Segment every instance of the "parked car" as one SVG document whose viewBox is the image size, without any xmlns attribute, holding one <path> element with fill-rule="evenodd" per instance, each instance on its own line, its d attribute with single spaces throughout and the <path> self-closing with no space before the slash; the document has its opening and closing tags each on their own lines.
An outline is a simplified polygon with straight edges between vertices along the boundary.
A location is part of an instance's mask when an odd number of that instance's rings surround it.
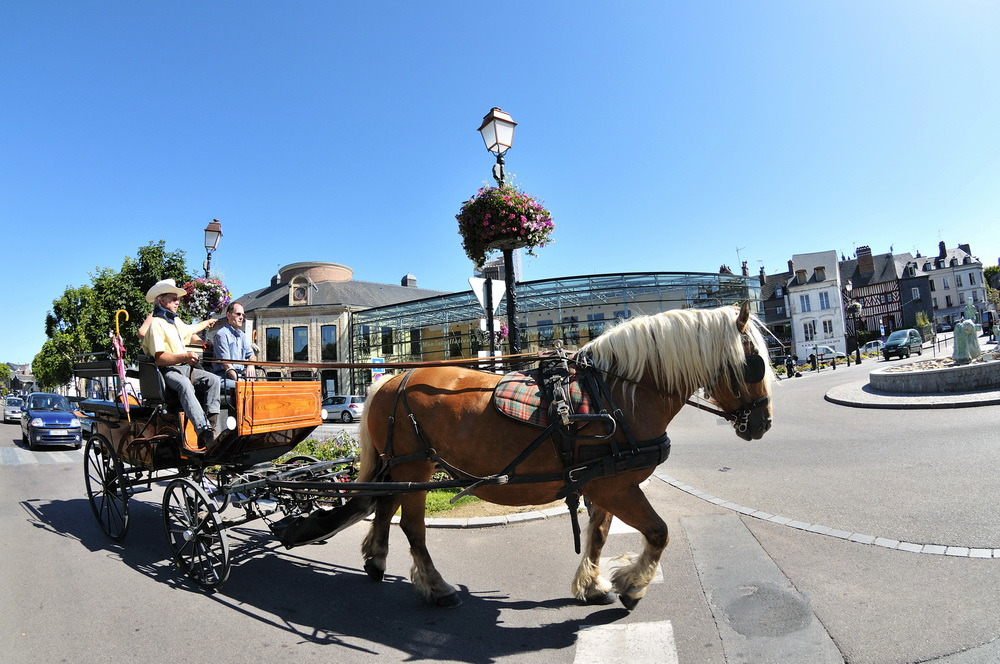
<svg viewBox="0 0 1000 664">
<path fill-rule="evenodd" d="M 326 419 L 331 420 L 339 420 L 345 423 L 349 423 L 359 419 L 364 409 L 364 404 L 365 398 L 361 396 L 343 395 L 333 395 L 324 399 L 322 403 L 322 407 L 326 412 Z"/>
<path fill-rule="evenodd" d="M 936 326 L 936 332 L 940 333 L 944 332 L 948 332 L 953 330 L 953 325 L 946 323 L 941 323 Z"/>
<path fill-rule="evenodd" d="M 910 356 L 912 352 L 916 352 L 918 355 L 922 354 L 922 345 L 923 341 L 919 332 L 915 329 L 902 329 L 892 332 L 886 340 L 882 350 L 882 354 L 887 361 L 890 357 L 897 356 L 901 358 Z"/>
<path fill-rule="evenodd" d="M 26 398 L 21 418 L 22 441 L 33 450 L 49 445 L 72 446 L 79 449 L 82 445 L 81 423 L 72 406 L 66 397 L 52 393 L 32 393 Z"/>
<path fill-rule="evenodd" d="M 866 343 L 862 348 L 862 352 L 867 354 L 870 353 L 881 353 L 882 348 L 884 344 L 879 340 L 874 340 Z"/>
<path fill-rule="evenodd" d="M 832 359 L 840 359 L 846 357 L 845 353 L 836 351 L 830 346 L 821 345 L 815 347 L 813 352 L 810 355 L 810 360 L 814 354 L 818 356 L 821 361 Z"/>
<path fill-rule="evenodd" d="M 23 400 L 17 397 L 7 396 L 4 402 L 3 409 L 3 422 L 6 423 L 10 421 L 14 422 L 19 421 L 22 413 L 23 404 Z"/>
</svg>

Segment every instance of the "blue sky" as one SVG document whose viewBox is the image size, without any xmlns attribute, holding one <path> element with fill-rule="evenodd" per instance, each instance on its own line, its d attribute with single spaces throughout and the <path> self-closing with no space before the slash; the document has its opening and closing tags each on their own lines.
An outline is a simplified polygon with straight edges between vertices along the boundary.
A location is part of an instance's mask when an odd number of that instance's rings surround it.
<svg viewBox="0 0 1000 664">
<path fill-rule="evenodd" d="M 938 242 L 968 243 L 985 264 L 998 263 L 1000 152 L 1000 5 L 990 2 L 839 1 L 835 2 L 423 2 L 70 2 L 13 0 L 0 5 L 0 210 L 6 278 L 0 293 L 0 361 L 29 362 L 44 342 L 44 314 L 67 287 L 88 284 L 95 267 L 115 267 L 151 240 L 185 252 L 193 270 L 203 261 L 202 228 L 219 217 L 225 234 L 212 262 L 236 295 L 263 287 L 282 264 L 314 260 L 349 264 L 359 280 L 394 284 L 411 272 L 423 288 L 464 291 L 472 268 L 461 247 L 454 216 L 465 199 L 490 178 L 493 161 L 476 130 L 490 107 L 499 106 L 519 123 L 506 168 L 523 188 L 546 202 L 556 224 L 555 242 L 524 261 L 524 279 L 623 271 L 717 271 L 721 264 L 781 272 L 792 254 L 833 249 L 848 255 L 866 243 L 875 251 L 936 253 Z"/>
</svg>

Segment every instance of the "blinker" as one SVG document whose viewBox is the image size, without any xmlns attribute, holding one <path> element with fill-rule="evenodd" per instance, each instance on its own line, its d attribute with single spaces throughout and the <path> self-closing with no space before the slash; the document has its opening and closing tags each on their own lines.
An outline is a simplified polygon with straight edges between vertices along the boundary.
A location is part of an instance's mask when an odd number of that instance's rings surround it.
<svg viewBox="0 0 1000 664">
<path fill-rule="evenodd" d="M 762 381 L 765 375 L 765 364 L 763 358 L 758 354 L 746 355 L 746 362 L 744 366 L 744 382 L 748 384 L 754 384 Z"/>
</svg>

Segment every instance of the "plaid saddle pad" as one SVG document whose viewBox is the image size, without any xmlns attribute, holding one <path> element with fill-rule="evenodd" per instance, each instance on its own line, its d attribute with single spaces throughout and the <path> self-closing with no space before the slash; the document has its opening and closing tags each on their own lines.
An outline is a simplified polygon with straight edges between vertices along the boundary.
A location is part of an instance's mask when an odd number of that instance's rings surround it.
<svg viewBox="0 0 1000 664">
<path fill-rule="evenodd" d="M 513 419 L 541 428 L 547 427 L 550 421 L 548 412 L 551 400 L 543 398 L 543 388 L 539 381 L 540 370 L 525 372 L 514 372 L 505 375 L 494 390 L 493 401 L 494 405 L 499 412 Z M 578 381 L 577 376 L 573 375 L 569 380 L 569 403 L 572 414 L 589 414 L 595 412 L 589 396 Z"/>
</svg>

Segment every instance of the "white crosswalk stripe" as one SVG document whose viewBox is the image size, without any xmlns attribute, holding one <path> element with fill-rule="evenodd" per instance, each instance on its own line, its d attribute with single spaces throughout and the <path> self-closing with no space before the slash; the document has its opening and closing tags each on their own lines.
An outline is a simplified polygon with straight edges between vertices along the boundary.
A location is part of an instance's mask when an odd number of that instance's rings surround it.
<svg viewBox="0 0 1000 664">
<path fill-rule="evenodd" d="M 63 450 L 33 451 L 18 447 L 1 447 L 0 452 L 0 465 L 9 466 L 47 464 L 81 463 L 83 458 L 82 450 L 61 451 Z"/>
<path fill-rule="evenodd" d="M 574 664 L 678 664 L 679 661 L 670 620 L 645 623 L 596 625 L 582 628 L 578 633 L 574 660 Z"/>
</svg>

